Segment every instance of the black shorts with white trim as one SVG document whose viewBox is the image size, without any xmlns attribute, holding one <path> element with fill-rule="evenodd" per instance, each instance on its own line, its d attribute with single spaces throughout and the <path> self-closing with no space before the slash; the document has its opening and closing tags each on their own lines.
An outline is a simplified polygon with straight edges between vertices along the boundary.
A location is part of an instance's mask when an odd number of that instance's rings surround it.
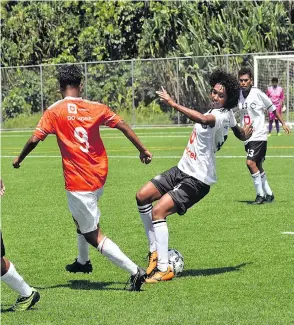
<svg viewBox="0 0 294 325">
<path fill-rule="evenodd" d="M 204 183 L 199 180 L 188 175 L 183 172 L 176 166 L 151 179 L 151 181 L 162 195 L 168 193 L 173 200 L 177 208 L 177 213 L 181 215 L 185 214 L 188 209 L 203 198 L 208 194 L 210 190 L 210 186 Z"/>
<path fill-rule="evenodd" d="M 267 149 L 267 141 L 249 141 L 245 146 L 245 150 L 247 153 L 247 160 L 251 160 L 256 162 L 257 163 L 261 163 L 265 161 L 265 157 Z"/>
</svg>

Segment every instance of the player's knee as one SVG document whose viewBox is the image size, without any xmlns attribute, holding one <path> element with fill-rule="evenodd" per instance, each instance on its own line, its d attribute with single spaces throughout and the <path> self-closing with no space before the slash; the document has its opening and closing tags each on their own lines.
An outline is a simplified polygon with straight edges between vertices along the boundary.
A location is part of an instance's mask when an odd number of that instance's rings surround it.
<svg viewBox="0 0 294 325">
<path fill-rule="evenodd" d="M 247 166 L 250 170 L 256 166 L 256 163 L 255 162 L 251 160 L 247 160 L 246 163 Z"/>
<path fill-rule="evenodd" d="M 165 219 L 166 217 L 166 216 L 163 212 L 161 208 L 157 205 L 156 204 L 153 208 L 152 213 L 152 220 L 154 221 L 162 219 Z"/>
<path fill-rule="evenodd" d="M 145 192 L 143 188 L 141 189 L 136 193 L 136 197 L 137 205 L 140 206 L 150 203 L 148 198 L 146 194 L 146 190 Z"/>
</svg>

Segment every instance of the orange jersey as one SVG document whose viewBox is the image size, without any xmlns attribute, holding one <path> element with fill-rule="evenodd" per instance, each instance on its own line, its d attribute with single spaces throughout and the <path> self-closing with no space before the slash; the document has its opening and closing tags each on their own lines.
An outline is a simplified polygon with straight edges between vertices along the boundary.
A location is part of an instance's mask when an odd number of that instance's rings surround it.
<svg viewBox="0 0 294 325">
<path fill-rule="evenodd" d="M 108 171 L 108 160 L 105 148 L 99 133 L 99 125 L 106 125 L 113 128 L 123 119 L 117 115 L 107 106 L 97 102 L 93 102 L 80 98 L 70 97 L 66 97 L 62 100 L 58 101 L 47 109 L 40 120 L 34 133 L 34 135 L 43 141 L 49 134 L 56 134 L 57 140 L 62 156 L 63 171 L 65 182 L 65 188 L 69 191 L 93 191 L 103 186 L 106 180 Z"/>
</svg>

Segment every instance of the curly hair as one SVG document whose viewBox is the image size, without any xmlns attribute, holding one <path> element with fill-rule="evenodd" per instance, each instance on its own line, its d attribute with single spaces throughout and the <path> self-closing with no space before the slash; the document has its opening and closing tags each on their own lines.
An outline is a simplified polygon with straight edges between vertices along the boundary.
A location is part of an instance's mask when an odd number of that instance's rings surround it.
<svg viewBox="0 0 294 325">
<path fill-rule="evenodd" d="M 226 89 L 227 99 L 226 104 L 225 102 L 224 108 L 229 109 L 231 109 L 237 106 L 239 98 L 240 91 L 240 87 L 237 78 L 233 75 L 229 73 L 225 72 L 221 70 L 215 70 L 210 76 L 209 82 L 211 87 L 212 87 L 213 89 L 216 84 L 220 84 Z"/>
<path fill-rule="evenodd" d="M 61 66 L 58 72 L 58 76 L 57 78 L 59 81 L 61 90 L 65 90 L 67 86 L 74 86 L 78 87 L 81 83 L 83 76 L 81 69 L 76 65 L 70 64 L 72 65 L 65 65 Z"/>
</svg>

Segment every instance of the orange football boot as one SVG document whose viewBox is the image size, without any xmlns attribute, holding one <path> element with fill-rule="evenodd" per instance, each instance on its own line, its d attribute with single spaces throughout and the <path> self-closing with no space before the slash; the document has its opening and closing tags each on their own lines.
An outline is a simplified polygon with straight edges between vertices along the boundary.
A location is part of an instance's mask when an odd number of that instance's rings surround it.
<svg viewBox="0 0 294 325">
<path fill-rule="evenodd" d="M 149 263 L 148 267 L 146 271 L 147 277 L 150 276 L 155 269 L 157 265 L 158 257 L 157 251 L 153 251 L 155 252 L 149 252 L 148 256 L 149 258 Z"/>
<path fill-rule="evenodd" d="M 168 281 L 175 277 L 175 275 L 170 266 L 168 266 L 168 268 L 166 271 L 162 272 L 157 269 L 153 276 L 152 276 L 144 281 L 147 283 L 156 283 L 162 281 Z"/>
</svg>

